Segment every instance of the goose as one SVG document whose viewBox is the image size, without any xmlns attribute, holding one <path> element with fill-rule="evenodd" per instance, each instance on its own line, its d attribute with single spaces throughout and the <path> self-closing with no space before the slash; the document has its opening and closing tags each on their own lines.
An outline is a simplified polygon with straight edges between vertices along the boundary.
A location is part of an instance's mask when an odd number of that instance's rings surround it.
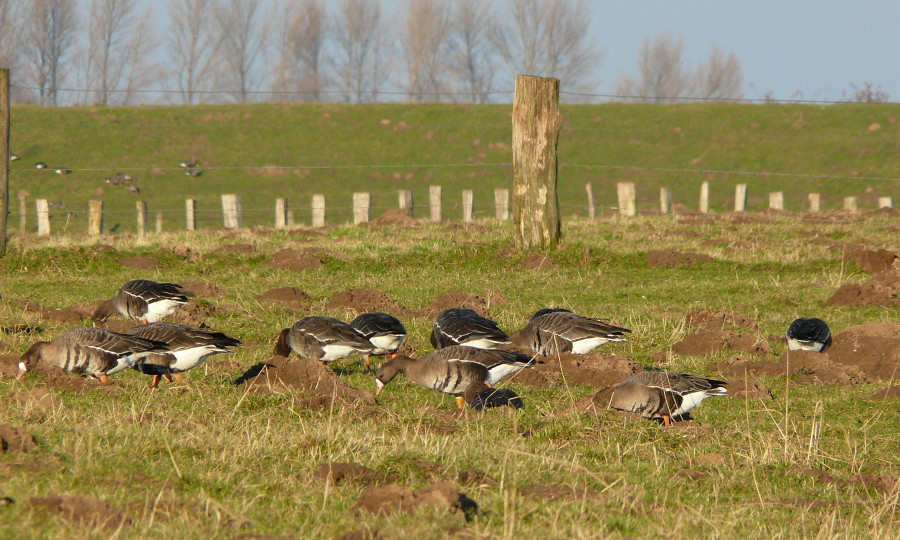
<svg viewBox="0 0 900 540">
<path fill-rule="evenodd" d="M 370 341 L 375 348 L 370 354 L 365 355 L 364 360 L 366 368 L 370 368 L 370 357 L 388 354 L 395 356 L 407 337 L 407 331 L 400 320 L 393 316 L 382 312 L 362 313 L 350 322 L 350 326 Z"/>
<path fill-rule="evenodd" d="M 194 178 L 201 176 L 203 173 L 203 171 L 199 169 L 188 169 L 185 171 L 185 175 Z"/>
<path fill-rule="evenodd" d="M 453 345 L 439 349 L 431 354 L 449 361 L 476 363 L 484 366 L 488 371 L 487 386 L 492 387 L 512 375 L 526 368 L 535 366 L 536 360 L 520 353 L 502 350 L 483 349 L 467 346 Z"/>
<path fill-rule="evenodd" d="M 326 363 L 346 357 L 356 352 L 365 355 L 370 355 L 377 348 L 360 333 L 345 322 L 335 318 L 318 316 L 310 316 L 301 319 L 292 326 L 281 331 L 276 340 L 274 355 L 287 357 L 292 350 L 302 357 L 321 361 Z"/>
<path fill-rule="evenodd" d="M 587 354 L 602 345 L 611 341 L 626 341 L 624 334 L 632 330 L 611 325 L 599 319 L 582 316 L 562 308 L 548 308 L 537 311 L 524 328 L 514 333 L 511 339 L 513 346 L 543 356 L 548 356 L 568 352 L 579 354 Z"/>
<path fill-rule="evenodd" d="M 19 156 L 14 154 L 10 154 L 9 157 L 9 162 L 13 162 L 18 161 L 20 160 Z"/>
<path fill-rule="evenodd" d="M 21 379 L 40 361 L 47 362 L 69 372 L 97 377 L 103 385 L 108 383 L 107 376 L 132 366 L 146 356 L 156 353 L 164 353 L 169 350 L 166 344 L 151 340 L 94 327 L 77 327 L 64 332 L 51 341 L 43 341 L 33 344 L 20 358 L 17 379 Z"/>
<path fill-rule="evenodd" d="M 44 162 L 38 162 L 35 164 L 35 168 L 40 170 L 47 169 L 48 167 L 48 165 Z"/>
<path fill-rule="evenodd" d="M 640 413 L 644 418 L 661 418 L 666 426 L 670 425 L 672 418 L 681 416 L 699 405 L 707 397 L 727 395 L 726 382 L 679 373 L 656 371 L 648 371 L 638 373 L 613 386 L 600 390 L 594 397 L 594 403 L 605 403 L 608 408 Z"/>
<path fill-rule="evenodd" d="M 832 343 L 832 338 L 830 330 L 828 326 L 822 319 L 816 318 L 798 318 L 791 323 L 786 334 L 786 339 L 789 350 L 804 350 L 820 352 L 824 352 Z"/>
<path fill-rule="evenodd" d="M 498 323 L 480 315 L 472 309 L 464 308 L 452 308 L 444 311 L 438 315 L 430 337 L 431 344 L 437 349 L 453 345 L 464 345 L 484 349 L 494 349 L 501 345 L 510 344 L 509 336 L 498 327 Z"/>
<path fill-rule="evenodd" d="M 210 330 L 193 328 L 177 324 L 162 322 L 155 322 L 134 327 L 126 332 L 130 335 L 167 344 L 169 352 L 150 355 L 139 360 L 132 368 L 149 375 L 153 375 L 152 388 L 156 388 L 162 376 L 172 381 L 171 374 L 175 374 L 175 379 L 180 382 L 182 372 L 195 368 L 204 362 L 209 356 L 220 353 L 232 353 L 231 347 L 239 346 L 241 342 L 222 333 Z"/>
<path fill-rule="evenodd" d="M 117 295 L 99 306 L 93 315 L 94 320 L 103 321 L 111 315 L 117 312 L 127 318 L 144 323 L 156 322 L 174 312 L 177 307 L 188 302 L 188 297 L 194 297 L 194 293 L 184 290 L 180 285 L 172 283 L 161 283 L 149 280 L 139 279 L 127 282 L 120 289 Z"/>
<path fill-rule="evenodd" d="M 59 175 L 64 176 L 70 174 L 72 171 L 72 169 L 63 167 L 58 167 L 60 168 L 56 168 L 54 172 Z"/>
<path fill-rule="evenodd" d="M 439 349 L 420 359 L 414 359 L 403 355 L 399 355 L 381 365 L 376 373 L 376 397 L 383 391 L 387 384 L 391 382 L 399 372 L 403 372 L 415 383 L 430 389 L 455 396 L 458 408 L 463 409 L 466 403 L 471 403 L 479 393 L 486 388 L 489 377 L 488 368 L 479 363 L 463 361 L 453 358 L 452 349 Z"/>
<path fill-rule="evenodd" d="M 192 169 L 197 167 L 198 163 L 195 159 L 191 158 L 192 159 L 185 160 L 179 163 L 179 167 L 186 169 Z"/>
</svg>

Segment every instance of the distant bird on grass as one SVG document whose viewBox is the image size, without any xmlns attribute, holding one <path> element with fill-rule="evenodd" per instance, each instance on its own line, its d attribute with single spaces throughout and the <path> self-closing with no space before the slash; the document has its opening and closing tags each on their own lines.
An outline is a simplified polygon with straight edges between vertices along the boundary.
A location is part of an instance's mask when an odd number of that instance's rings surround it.
<svg viewBox="0 0 900 540">
<path fill-rule="evenodd" d="M 612 325 L 599 319 L 582 316 L 561 308 L 541 309 L 534 314 L 526 326 L 512 335 L 512 346 L 544 356 L 548 356 L 568 352 L 579 354 L 587 354 L 602 345 L 611 341 L 626 341 L 625 333 L 632 332 L 629 329 Z"/>
<path fill-rule="evenodd" d="M 150 387 L 156 388 L 164 375 L 171 383 L 173 373 L 177 382 L 181 382 L 181 373 L 200 366 L 210 355 L 234 352 L 228 347 L 235 347 L 241 344 L 239 340 L 229 337 L 223 333 L 210 330 L 193 328 L 177 324 L 162 322 L 155 322 L 134 327 L 126 332 L 130 335 L 166 344 L 170 351 L 159 353 L 154 353 L 139 360 L 132 368 L 154 377 Z"/>
<path fill-rule="evenodd" d="M 274 350 L 274 355 L 286 357 L 293 351 L 302 357 L 321 361 L 326 363 L 346 357 L 354 353 L 365 355 L 370 355 L 377 349 L 366 337 L 345 322 L 332 317 L 310 316 L 301 319 L 292 326 L 281 331 L 276 339 Z"/>
<path fill-rule="evenodd" d="M 35 164 L 35 168 L 41 170 L 47 169 L 48 167 L 48 165 L 44 162 L 38 162 Z"/>
<path fill-rule="evenodd" d="M 11 162 L 19 161 L 20 160 L 19 156 L 18 156 L 14 154 L 10 154 L 9 159 L 10 163 Z"/>
<path fill-rule="evenodd" d="M 822 319 L 816 318 L 798 318 L 791 323 L 786 335 L 786 339 L 789 350 L 804 350 L 820 352 L 824 352 L 832 343 L 832 336 L 829 327 Z"/>
<path fill-rule="evenodd" d="M 190 177 L 195 178 L 201 176 L 203 173 L 203 171 L 199 169 L 187 169 L 185 172 L 186 175 Z"/>
<path fill-rule="evenodd" d="M 439 314 L 434 325 L 430 339 L 432 345 L 437 349 L 454 345 L 464 345 L 484 349 L 494 349 L 502 345 L 510 343 L 509 337 L 504 331 L 500 329 L 498 323 L 480 315 L 476 311 L 466 308 L 450 308 Z"/>
<path fill-rule="evenodd" d="M 388 354 L 395 356 L 407 337 L 407 331 L 400 320 L 393 316 L 382 312 L 362 313 L 349 323 L 351 327 L 361 334 L 373 344 L 376 348 L 364 357 L 365 367 L 370 368 L 370 356 L 380 356 Z"/>
<path fill-rule="evenodd" d="M 639 413 L 646 418 L 661 419 L 667 427 L 673 419 L 683 415 L 701 404 L 707 397 L 727 395 L 726 382 L 679 373 L 654 371 L 647 371 L 638 373 L 613 386 L 601 390 L 594 397 L 594 403 L 604 404 L 609 408 Z"/>
<path fill-rule="evenodd" d="M 181 167 L 185 169 L 191 169 L 195 168 L 199 165 L 197 161 L 195 159 L 191 158 L 192 159 L 185 160 L 179 163 L 179 167 Z"/>
<path fill-rule="evenodd" d="M 62 167 L 54 169 L 54 172 L 59 175 L 64 176 L 72 173 L 72 169 Z"/>
<path fill-rule="evenodd" d="M 146 323 L 156 322 L 174 312 L 179 306 L 187 303 L 189 298 L 195 295 L 185 290 L 180 285 L 172 283 L 161 283 L 149 280 L 140 279 L 126 282 L 115 297 L 102 303 L 95 311 L 93 315 L 94 320 L 103 321 L 113 314 L 118 313 L 129 319 Z"/>
</svg>

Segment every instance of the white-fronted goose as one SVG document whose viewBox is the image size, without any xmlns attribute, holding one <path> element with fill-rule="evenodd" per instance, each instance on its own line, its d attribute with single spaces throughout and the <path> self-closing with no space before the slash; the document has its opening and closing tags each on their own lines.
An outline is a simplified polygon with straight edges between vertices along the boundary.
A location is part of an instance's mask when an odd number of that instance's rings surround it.
<svg viewBox="0 0 900 540">
<path fill-rule="evenodd" d="M 90 375 L 100 379 L 103 384 L 107 384 L 107 376 L 132 366 L 141 359 L 151 354 L 168 352 L 168 347 L 163 343 L 135 336 L 113 332 L 102 328 L 88 327 L 77 327 L 64 332 L 51 342 L 44 341 L 35 343 L 20 358 L 17 380 L 21 378 L 40 361 L 49 363 L 69 372 L 85 375 Z"/>
<path fill-rule="evenodd" d="M 277 338 L 274 350 L 275 355 L 287 357 L 292 350 L 302 357 L 328 362 L 343 358 L 354 353 L 365 355 L 371 354 L 376 348 L 371 342 L 345 322 L 335 318 L 316 316 L 311 316 L 300 319 L 290 328 L 282 330 Z"/>
<path fill-rule="evenodd" d="M 483 349 L 494 349 L 501 345 L 510 344 L 509 336 L 498 327 L 498 323 L 480 315 L 472 309 L 464 308 L 450 308 L 439 314 L 434 325 L 430 339 L 432 345 L 437 349 L 454 345 L 463 345 Z"/>
<path fill-rule="evenodd" d="M 166 376 L 171 381 L 172 373 L 180 383 L 180 373 L 195 368 L 213 354 L 234 352 L 228 347 L 235 347 L 241 344 L 239 340 L 229 337 L 223 333 L 210 330 L 193 328 L 177 324 L 162 322 L 156 322 L 138 326 L 128 330 L 128 334 L 153 341 L 165 343 L 169 347 L 169 352 L 150 355 L 139 360 L 133 367 L 143 373 L 154 376 L 150 387 L 157 387 L 162 376 Z"/>
<path fill-rule="evenodd" d="M 95 311 L 93 320 L 103 321 L 114 313 L 118 313 L 130 319 L 146 323 L 156 322 L 174 312 L 177 307 L 188 302 L 188 298 L 195 295 L 185 290 L 180 285 L 172 283 L 161 283 L 149 280 L 140 279 L 127 282 L 120 289 L 116 296 L 100 305 Z"/>
<path fill-rule="evenodd" d="M 529 351 L 542 356 L 547 356 L 567 352 L 578 354 L 586 354 L 609 341 L 626 341 L 625 334 L 629 329 L 611 325 L 601 320 L 579 315 L 564 309 L 556 308 L 552 309 L 543 309 L 534 314 L 528 324 L 522 329 L 514 333 L 511 339 L 514 347 Z"/>
<path fill-rule="evenodd" d="M 519 353 L 502 350 L 486 349 L 480 349 L 468 346 L 453 345 L 439 349 L 430 354 L 449 361 L 476 363 L 484 366 L 488 371 L 487 385 L 492 386 L 523 369 L 533 367 L 537 360 Z"/>
<path fill-rule="evenodd" d="M 374 345 L 375 349 L 364 357 L 366 367 L 370 368 L 370 357 L 388 354 L 394 356 L 407 338 L 407 330 L 399 319 L 386 313 L 380 312 L 362 313 L 350 322 L 350 326 L 360 333 Z"/>
<path fill-rule="evenodd" d="M 439 349 L 420 359 L 414 359 L 407 356 L 400 355 L 382 364 L 376 373 L 376 397 L 380 394 L 388 383 L 401 371 L 417 384 L 444 393 L 456 396 L 457 406 L 461 409 L 473 400 L 479 392 L 485 389 L 489 376 L 488 369 L 480 363 L 461 361 L 452 357 L 445 349 Z"/>
<path fill-rule="evenodd" d="M 830 330 L 828 326 L 822 319 L 816 318 L 798 318 L 791 323 L 786 335 L 786 339 L 789 350 L 804 350 L 820 352 L 824 352 L 832 343 L 832 338 Z"/>
<path fill-rule="evenodd" d="M 680 416 L 698 406 L 706 397 L 727 395 L 724 381 L 703 378 L 687 374 L 655 371 L 647 371 L 638 373 L 613 386 L 601 390 L 594 397 L 594 403 L 602 403 L 610 408 L 639 413 L 646 418 L 661 418 L 666 426 L 670 425 L 672 418 Z"/>
</svg>

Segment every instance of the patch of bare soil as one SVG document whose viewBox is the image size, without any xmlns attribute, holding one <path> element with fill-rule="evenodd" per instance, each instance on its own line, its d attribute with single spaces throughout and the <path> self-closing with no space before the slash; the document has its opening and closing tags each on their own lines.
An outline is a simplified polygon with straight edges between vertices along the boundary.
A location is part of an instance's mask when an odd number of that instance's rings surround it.
<svg viewBox="0 0 900 540">
<path fill-rule="evenodd" d="M 478 506 L 476 502 L 468 497 L 453 484 L 446 482 L 437 482 L 430 486 L 419 490 L 414 490 L 410 487 L 393 484 L 377 487 L 369 487 L 364 490 L 357 503 L 356 509 L 374 514 L 388 515 L 409 512 L 423 505 L 445 510 L 450 513 L 465 517 L 468 521 L 477 512 Z"/>
<path fill-rule="evenodd" d="M 696 253 L 684 253 L 671 250 L 654 250 L 647 253 L 647 258 L 648 264 L 652 267 L 692 267 L 701 263 L 714 260 L 712 256 Z"/>
<path fill-rule="evenodd" d="M 759 326 L 756 321 L 735 311 L 723 309 L 715 311 L 710 311 L 706 309 L 698 309 L 688 314 L 685 318 L 687 326 L 694 328 L 716 330 L 723 330 L 727 327 L 735 327 L 744 329 L 753 332 L 759 332 Z"/>
<path fill-rule="evenodd" d="M 77 324 L 89 317 L 92 313 L 87 307 L 81 306 L 73 306 L 59 309 L 44 307 L 30 300 L 10 299 L 10 303 L 17 304 L 21 306 L 24 311 L 32 313 L 38 313 L 42 320 L 57 322 L 67 324 Z"/>
<path fill-rule="evenodd" d="M 893 385 L 868 396 L 868 399 L 875 400 L 893 399 L 900 398 L 900 385 Z"/>
<path fill-rule="evenodd" d="M 374 406 L 376 402 L 373 394 L 352 388 L 326 365 L 319 361 L 295 357 L 287 358 L 274 356 L 265 362 L 254 365 L 235 381 L 238 386 L 249 385 L 251 391 L 262 393 L 277 393 L 286 389 L 298 390 L 302 393 L 304 407 L 319 410 L 330 407 L 334 403 L 349 405 L 359 405 Z"/>
<path fill-rule="evenodd" d="M 432 300 L 424 311 L 424 317 L 433 318 L 447 309 L 460 307 L 472 309 L 483 316 L 489 317 L 489 310 L 491 305 L 502 305 L 507 303 L 505 297 L 495 292 L 490 292 L 487 298 L 470 293 L 466 293 L 456 290 L 453 290 Z"/>
<path fill-rule="evenodd" d="M 311 298 L 307 293 L 295 287 L 288 286 L 272 289 L 254 297 L 257 301 L 264 302 L 274 302 L 281 303 L 293 308 L 301 308 L 309 302 Z"/>
<path fill-rule="evenodd" d="M 139 324 L 137 321 L 133 321 L 129 319 L 115 319 L 111 318 L 101 322 L 95 322 L 94 324 L 100 327 L 116 332 L 125 333 Z"/>
<path fill-rule="evenodd" d="M 320 231 L 312 229 L 292 229 L 286 233 L 287 236 L 292 237 L 297 237 L 300 239 L 311 239 L 321 237 L 324 233 Z"/>
<path fill-rule="evenodd" d="M 313 269 L 318 269 L 324 266 L 320 258 L 316 255 L 308 250 L 285 249 L 278 252 L 265 263 L 274 268 L 283 270 L 298 271 Z"/>
<path fill-rule="evenodd" d="M 185 244 L 168 244 L 160 246 L 157 250 L 159 252 L 170 252 L 175 254 L 175 255 L 183 257 L 191 261 L 199 260 L 202 256 L 197 250 Z"/>
<path fill-rule="evenodd" d="M 859 268 L 869 273 L 874 274 L 890 270 L 898 259 L 900 259 L 898 252 L 891 250 L 870 250 L 861 245 L 855 244 L 844 244 L 842 260 L 844 263 L 851 262 L 855 263 Z"/>
<path fill-rule="evenodd" d="M 355 462 L 347 463 L 334 462 L 323 464 L 311 473 L 311 478 L 318 482 L 324 483 L 336 486 L 346 482 L 359 485 L 369 485 L 385 482 L 384 477 L 372 469 Z"/>
<path fill-rule="evenodd" d="M 30 390 L 15 392 L 9 395 L 8 401 L 16 403 L 20 406 L 25 407 L 36 407 L 51 410 L 59 408 L 62 404 L 60 400 L 48 392 L 45 388 L 37 387 Z"/>
<path fill-rule="evenodd" d="M 846 284 L 841 286 L 825 304 L 830 305 L 874 305 L 893 306 L 900 305 L 900 264 L 895 264 L 893 268 L 874 275 L 869 281 L 859 284 Z"/>
<path fill-rule="evenodd" d="M 135 268 L 143 270 L 154 270 L 159 268 L 159 263 L 154 257 L 126 257 L 118 260 L 119 264 L 126 267 Z"/>
<path fill-rule="evenodd" d="M 685 355 L 707 355 L 714 354 L 724 349 L 742 351 L 755 355 L 768 355 L 773 353 L 769 344 L 765 341 L 750 334 L 741 333 L 727 330 L 702 329 L 696 333 L 688 335 L 680 342 L 674 345 L 672 349 L 675 353 Z"/>
<path fill-rule="evenodd" d="M 827 385 L 833 384 L 848 385 L 853 385 L 868 381 L 868 377 L 860 370 L 853 367 L 837 363 L 829 358 L 829 353 L 822 353 L 811 351 L 787 351 L 779 361 L 761 360 L 752 360 L 745 356 L 740 355 L 720 362 L 711 364 L 710 368 L 736 380 L 741 380 L 747 375 L 775 377 L 789 375 L 796 384 L 806 384 L 813 383 Z"/>
<path fill-rule="evenodd" d="M 379 217 L 369 222 L 370 226 L 378 227 L 389 226 L 410 227 L 417 226 L 418 224 L 417 220 L 410 216 L 406 209 L 400 208 L 388 209 Z"/>
<path fill-rule="evenodd" d="M 750 400 L 754 399 L 769 400 L 773 400 L 774 396 L 770 388 L 761 382 L 751 379 L 745 379 L 742 375 L 740 378 L 734 377 L 728 381 L 726 386 L 728 391 L 728 396 L 738 399 L 746 399 Z"/>
<path fill-rule="evenodd" d="M 344 308 L 353 310 L 357 313 L 374 312 L 382 312 L 394 314 L 407 314 L 406 308 L 381 290 L 377 289 L 347 289 L 332 296 L 330 300 L 326 303 L 326 307 L 333 309 L 337 309 Z"/>
<path fill-rule="evenodd" d="M 23 453 L 32 451 L 38 448 L 34 436 L 23 429 L 7 424 L 2 424 L 0 427 L 0 453 Z"/>
<path fill-rule="evenodd" d="M 182 284 L 183 289 L 193 293 L 198 296 L 207 297 L 219 297 L 226 296 L 226 292 L 214 283 L 206 282 L 186 282 Z"/>
<path fill-rule="evenodd" d="M 114 529 L 124 525 L 130 525 L 131 521 L 125 514 L 104 501 L 83 495 L 70 496 L 53 494 L 47 497 L 32 497 L 25 506 L 36 509 L 51 515 L 89 527 L 102 527 L 108 529 Z"/>
<path fill-rule="evenodd" d="M 223 245 L 213 251 L 213 253 L 222 254 L 228 254 L 251 255 L 255 253 L 256 251 L 255 247 L 251 244 L 247 243 L 233 243 Z"/>
<path fill-rule="evenodd" d="M 900 474 L 884 474 L 880 475 L 872 474 L 859 474 L 852 479 L 856 483 L 866 488 L 871 489 L 885 493 L 890 493 L 895 492 L 900 482 Z"/>
<path fill-rule="evenodd" d="M 215 311 L 215 307 L 208 304 L 201 304 L 193 300 L 178 307 L 171 317 L 172 322 L 183 325 L 196 328 L 207 328 L 205 322 L 208 317 L 212 316 Z"/>
<path fill-rule="evenodd" d="M 884 322 L 859 325 L 847 328 L 835 335 L 833 344 L 826 353 L 833 362 L 861 371 L 870 377 L 885 380 L 900 380 L 900 323 Z"/>
<path fill-rule="evenodd" d="M 519 495 L 526 497 L 549 501 L 599 499 L 599 495 L 595 492 L 586 488 L 578 488 L 565 484 L 541 484 L 536 483 L 529 484 L 517 490 Z"/>
<path fill-rule="evenodd" d="M 557 267 L 548 254 L 533 252 L 529 252 L 519 267 L 529 270 L 544 270 Z"/>
<path fill-rule="evenodd" d="M 693 465 L 708 466 L 713 467 L 726 466 L 730 461 L 733 465 L 733 459 L 729 460 L 724 456 L 718 453 L 710 452 L 711 453 L 706 453 L 690 459 L 690 463 Z"/>
<path fill-rule="evenodd" d="M 0 377 L 14 377 L 18 372 L 18 364 L 20 360 L 20 355 L 13 353 L 6 353 L 1 355 L 0 356 Z"/>
<path fill-rule="evenodd" d="M 537 387 L 555 386 L 561 383 L 564 376 L 566 384 L 601 387 L 606 387 L 620 382 L 631 375 L 644 370 L 639 364 L 630 360 L 623 356 L 614 354 L 602 354 L 596 353 L 584 354 L 563 353 L 544 358 L 532 369 L 525 369 L 510 377 L 507 381 L 526 386 Z"/>
</svg>

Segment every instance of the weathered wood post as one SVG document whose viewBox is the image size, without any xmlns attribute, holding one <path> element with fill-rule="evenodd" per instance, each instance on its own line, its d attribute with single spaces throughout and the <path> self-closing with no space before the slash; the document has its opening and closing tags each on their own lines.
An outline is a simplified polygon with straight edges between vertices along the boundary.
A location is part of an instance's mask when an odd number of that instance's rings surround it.
<svg viewBox="0 0 900 540">
<path fill-rule="evenodd" d="M 20 219 L 19 226 L 20 233 L 25 234 L 27 231 L 27 198 L 30 193 L 25 190 L 19 190 L 18 194 Z"/>
<path fill-rule="evenodd" d="M 10 105 L 9 68 L 0 68 L 0 257 L 4 256 L 7 246 L 7 232 L 9 208 L 9 152 L 10 130 Z"/>
<path fill-rule="evenodd" d="M 398 195 L 398 204 L 399 208 L 404 209 L 407 215 L 413 217 L 414 215 L 413 194 L 411 190 L 399 190 Z"/>
<path fill-rule="evenodd" d="M 809 209 L 809 213 L 816 213 L 820 212 L 821 197 L 819 193 L 808 193 Z"/>
<path fill-rule="evenodd" d="M 783 192 L 769 192 L 769 208 L 776 210 L 784 210 L 784 205 Z"/>
<path fill-rule="evenodd" d="M 371 194 L 368 192 L 357 192 L 353 194 L 353 207 L 354 225 L 358 225 L 370 221 L 371 214 L 370 210 Z"/>
<path fill-rule="evenodd" d="M 288 202 L 286 198 L 277 198 L 275 202 L 275 229 L 285 229 L 288 225 Z"/>
<path fill-rule="evenodd" d="M 286 214 L 287 228 L 292 228 L 296 226 L 295 212 L 293 209 L 289 209 Z"/>
<path fill-rule="evenodd" d="M 432 185 L 429 189 L 430 218 L 432 222 L 438 222 L 442 221 L 442 191 L 440 185 Z"/>
<path fill-rule="evenodd" d="M 892 197 L 878 197 L 878 209 L 885 208 L 893 208 L 893 202 Z"/>
<path fill-rule="evenodd" d="M 162 211 L 157 211 L 156 215 L 155 230 L 156 233 L 159 234 L 163 232 L 163 225 L 164 215 Z"/>
<path fill-rule="evenodd" d="M 509 204 L 509 190 L 505 188 L 496 188 L 494 192 L 495 204 L 495 216 L 497 220 L 504 221 L 510 219 Z"/>
<path fill-rule="evenodd" d="M 196 199 L 190 198 L 185 200 L 186 222 L 186 230 L 191 231 L 196 230 Z"/>
<path fill-rule="evenodd" d="M 703 214 L 709 213 L 709 182 L 702 182 L 700 191 L 699 208 L 699 212 Z"/>
<path fill-rule="evenodd" d="M 672 212 L 672 192 L 670 188 L 666 187 L 662 187 L 660 190 L 660 212 L 663 214 L 668 214 Z"/>
<path fill-rule="evenodd" d="M 593 191 L 591 182 L 587 182 L 585 186 L 587 197 L 587 201 L 588 217 L 591 221 L 595 219 L 595 207 Z"/>
<path fill-rule="evenodd" d="M 844 210 L 849 211 L 857 211 L 858 209 L 857 201 L 857 197 L 853 196 L 849 196 L 844 198 Z"/>
<path fill-rule="evenodd" d="M 635 196 L 636 198 L 635 186 L 633 182 L 619 182 L 617 185 L 617 195 L 619 214 L 624 217 L 633 217 L 636 213 L 636 209 Z"/>
<path fill-rule="evenodd" d="M 239 195 L 235 194 L 222 194 L 221 198 L 223 210 L 223 226 L 226 228 L 242 228 L 241 201 Z"/>
<path fill-rule="evenodd" d="M 315 228 L 320 228 L 325 226 L 326 218 L 326 204 L 324 194 L 315 194 L 312 196 L 311 209 L 311 225 Z"/>
<path fill-rule="evenodd" d="M 49 236 L 51 232 L 49 214 L 49 205 L 47 199 L 37 199 L 36 204 L 36 211 L 38 226 L 38 236 Z"/>
<path fill-rule="evenodd" d="M 744 212 L 746 208 L 747 184 L 737 184 L 735 187 L 735 195 L 734 212 Z"/>
<path fill-rule="evenodd" d="M 90 200 L 89 203 L 88 228 L 88 234 L 91 236 L 97 236 L 102 235 L 104 231 L 103 212 L 103 200 Z"/>
<path fill-rule="evenodd" d="M 465 222 L 469 222 L 473 221 L 473 216 L 474 196 L 472 190 L 462 190 L 461 194 L 462 200 L 462 220 Z"/>
<path fill-rule="evenodd" d="M 136 201 L 137 219 L 137 233 L 139 237 L 144 237 L 148 233 L 147 210 L 147 203 L 144 201 Z"/>
<path fill-rule="evenodd" d="M 553 249 L 558 244 L 561 233 L 557 187 L 558 158 L 557 153 L 560 121 L 559 116 L 559 79 L 520 75 L 516 79 L 512 118 L 512 142 L 514 181 L 512 201 L 516 245 L 522 249 Z"/>
</svg>

